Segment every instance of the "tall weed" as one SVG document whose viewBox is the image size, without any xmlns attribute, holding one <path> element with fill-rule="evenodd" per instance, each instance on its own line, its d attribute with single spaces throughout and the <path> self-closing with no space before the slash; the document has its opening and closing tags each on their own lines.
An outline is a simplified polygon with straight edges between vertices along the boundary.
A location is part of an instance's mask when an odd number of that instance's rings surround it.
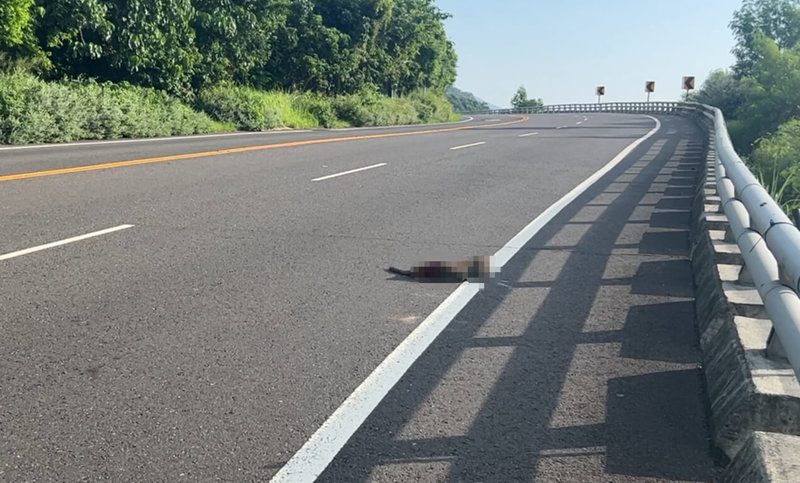
<svg viewBox="0 0 800 483">
<path fill-rule="evenodd" d="M 190 107 L 160 91 L 124 84 L 98 83 L 84 80 L 78 81 L 44 82 L 29 74 L 19 73 L 0 74 L 0 143 L 15 144 L 54 142 L 66 142 L 87 139 L 105 139 L 194 134 L 231 129 L 231 125 L 225 125 L 212 121 L 207 115 L 193 111 Z"/>
</svg>

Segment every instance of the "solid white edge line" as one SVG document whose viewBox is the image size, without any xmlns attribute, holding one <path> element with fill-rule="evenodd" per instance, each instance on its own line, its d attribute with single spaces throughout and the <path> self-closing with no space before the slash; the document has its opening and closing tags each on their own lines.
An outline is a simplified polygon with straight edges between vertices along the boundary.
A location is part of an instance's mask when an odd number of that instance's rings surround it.
<svg viewBox="0 0 800 483">
<path fill-rule="evenodd" d="M 34 247 L 0 255 L 0 261 L 2 261 L 21 256 L 40 251 L 68 244 L 87 239 L 104 235 L 133 227 L 135 225 L 129 225 L 127 224 L 82 235 Z"/>
<path fill-rule="evenodd" d="M 531 132 L 533 133 L 522 134 L 518 136 L 521 137 L 526 137 L 540 134 L 537 132 Z"/>
<path fill-rule="evenodd" d="M 484 288 L 482 284 L 464 282 L 417 327 L 355 390 L 273 477 L 270 482 L 313 482 L 318 478 L 361 425 L 411 366 L 477 293 Z M 646 116 L 656 122 L 656 127 L 627 147 L 606 165 L 568 193 L 525 227 L 494 255 L 494 264 L 499 270 L 548 222 L 554 218 L 561 210 L 617 165 L 640 144 L 654 135 L 660 129 L 661 123 L 654 117 Z"/>
<path fill-rule="evenodd" d="M 347 171 L 334 174 L 312 179 L 313 182 L 321 181 L 351 174 L 363 171 L 380 167 L 387 166 L 387 163 L 380 163 L 373 165 L 369 166 L 355 169 Z"/>
<path fill-rule="evenodd" d="M 465 281 L 416 328 L 352 393 L 271 480 L 273 482 L 313 482 L 325 469 L 363 422 L 404 374 L 472 298 L 483 288 L 483 284 L 472 284 Z"/>
<path fill-rule="evenodd" d="M 457 121 L 442 123 L 413 124 L 390 126 L 380 126 L 362 127 L 340 128 L 327 129 L 326 131 L 340 132 L 345 131 L 368 130 L 380 130 L 396 128 L 414 127 L 441 126 L 467 123 L 476 119 L 468 115 L 467 118 Z"/>
<path fill-rule="evenodd" d="M 457 150 L 483 145 L 487 142 L 483 141 L 479 142 L 460 146 L 452 147 L 450 148 L 451 152 L 453 150 Z"/>
<path fill-rule="evenodd" d="M 166 137 L 131 139 L 104 140 L 98 141 L 77 142 L 65 143 L 37 144 L 17 146 L 0 146 L 0 152 L 16 150 L 73 147 L 101 145 L 153 142 L 165 142 L 179 140 L 201 139 L 223 137 L 246 136 L 258 136 L 284 134 L 309 133 L 314 131 L 310 130 L 283 130 L 279 131 L 255 132 L 240 132 L 213 134 Z"/>
<path fill-rule="evenodd" d="M 239 132 L 212 134 L 181 136 L 170 136 L 151 138 L 124 139 L 61 143 L 37 144 L 14 146 L 4 146 L 0 145 L 0 152 L 16 150 L 73 147 L 113 144 L 136 143 L 211 138 L 222 137 L 245 136 L 257 136 L 286 134 L 309 133 L 316 131 L 308 129 L 295 130 L 292 129 L 288 130 L 277 130 L 260 132 L 256 131 L 252 132 Z M 472 121 L 476 118 L 468 116 L 467 118 L 459 121 L 444 123 L 370 127 L 348 128 L 318 130 L 321 132 L 330 131 L 372 130 L 411 127 L 437 126 L 467 123 Z"/>
<path fill-rule="evenodd" d="M 657 133 L 661 126 L 660 121 L 652 116 L 646 116 L 655 122 L 656 126 L 644 136 L 633 142 L 608 163 L 552 205 L 524 228 L 503 247 L 494 254 L 494 263 L 499 269 L 503 266 L 545 225 L 549 222 L 565 207 L 616 166 L 639 145 Z"/>
</svg>

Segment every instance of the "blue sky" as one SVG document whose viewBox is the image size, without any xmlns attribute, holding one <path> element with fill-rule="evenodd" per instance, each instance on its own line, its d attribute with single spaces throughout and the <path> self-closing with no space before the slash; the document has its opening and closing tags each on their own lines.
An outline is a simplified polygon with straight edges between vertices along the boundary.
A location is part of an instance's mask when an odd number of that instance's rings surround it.
<svg viewBox="0 0 800 483">
<path fill-rule="evenodd" d="M 542 98 L 546 104 L 577 102 L 596 102 L 595 89 L 597 85 L 606 85 L 605 102 L 646 100 L 644 81 L 656 81 L 656 89 L 651 100 L 676 100 L 681 96 L 681 76 L 695 75 L 697 88 L 713 69 L 730 67 L 734 61 L 731 50 L 735 43 L 728 25 L 734 12 L 741 7 L 741 0 L 434 0 L 440 9 L 453 15 L 445 24 L 450 39 L 454 42 L 459 59 L 458 76 L 455 86 L 490 102 L 505 108 L 519 86 L 524 84 L 530 97 Z"/>
</svg>

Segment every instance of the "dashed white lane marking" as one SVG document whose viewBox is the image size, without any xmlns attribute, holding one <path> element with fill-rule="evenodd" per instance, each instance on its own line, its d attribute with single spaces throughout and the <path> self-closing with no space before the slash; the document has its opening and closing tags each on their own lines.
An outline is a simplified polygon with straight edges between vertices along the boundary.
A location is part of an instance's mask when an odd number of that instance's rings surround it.
<svg viewBox="0 0 800 483">
<path fill-rule="evenodd" d="M 569 127 L 565 125 L 563 126 L 559 126 L 555 129 L 561 129 Z"/>
<path fill-rule="evenodd" d="M 450 148 L 450 150 L 458 150 L 473 147 L 483 145 L 487 142 L 483 141 L 479 142 L 460 146 L 458 146 Z"/>
<path fill-rule="evenodd" d="M 519 135 L 519 137 L 527 137 L 540 134 L 537 132 L 531 132 L 533 133 L 528 133 Z"/>
<path fill-rule="evenodd" d="M 483 288 L 483 284 L 464 282 L 411 333 L 355 390 L 292 457 L 270 481 L 275 482 L 312 482 L 316 480 L 367 418 L 411 366 L 470 301 Z M 494 265 L 500 269 L 534 236 L 565 207 L 612 169 L 640 144 L 655 134 L 662 126 L 656 118 L 646 116 L 656 122 L 656 127 L 642 137 L 632 143 L 606 165 L 568 193 L 525 227 L 494 255 Z"/>
<path fill-rule="evenodd" d="M 6 260 L 44 250 L 96 237 L 133 227 L 135 225 L 130 225 L 126 224 L 115 227 L 86 234 L 54 242 L 9 253 L 0 255 L 0 261 Z"/>
<path fill-rule="evenodd" d="M 313 179 L 311 180 L 314 182 L 322 181 L 343 176 L 355 173 L 380 167 L 387 166 L 387 163 L 380 163 L 373 165 L 369 166 L 355 169 L 346 171 Z"/>
</svg>

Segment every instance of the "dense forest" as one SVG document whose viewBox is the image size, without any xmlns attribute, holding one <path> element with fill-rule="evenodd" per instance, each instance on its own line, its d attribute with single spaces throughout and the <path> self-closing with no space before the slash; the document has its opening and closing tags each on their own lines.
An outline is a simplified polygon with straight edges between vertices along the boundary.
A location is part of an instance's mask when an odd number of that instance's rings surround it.
<svg viewBox="0 0 800 483">
<path fill-rule="evenodd" d="M 265 128 L 292 124 L 276 107 L 287 103 L 297 111 L 293 117 L 314 125 L 369 124 L 442 120 L 451 115 L 443 92 L 455 80 L 457 58 L 452 43 L 446 36 L 443 21 L 448 16 L 427 0 L 0 0 L 0 117 L 24 108 L 10 104 L 38 100 L 55 105 L 72 101 L 47 97 L 90 92 L 111 101 L 126 95 L 160 96 L 162 92 L 194 109 L 205 111 L 216 121 L 229 122 L 240 128 Z M 21 137 L 0 124 L 0 142 L 24 142 L 44 140 L 33 135 Z M 206 120 L 188 127 L 189 131 L 207 130 Z M 86 130 L 80 137 L 101 137 L 99 133 Z M 269 112 L 250 112 L 259 105 Z M 137 91 L 120 93 L 128 85 Z M 279 93 L 291 97 L 277 99 Z"/>
<path fill-rule="evenodd" d="M 736 41 L 733 51 L 736 61 L 730 69 L 719 70 L 712 73 L 692 100 L 720 107 L 725 116 L 734 146 L 754 172 L 787 209 L 800 206 L 800 0 L 745 0 L 741 8 L 735 13 L 730 25 Z"/>
<path fill-rule="evenodd" d="M 441 22 L 447 17 L 428 0 L 23 0 L 0 0 L 0 47 L 12 57 L 36 58 L 49 77 L 85 75 L 99 80 L 122 81 L 163 90 L 181 96 L 209 85 L 227 81 L 267 90 L 278 88 L 343 95 L 373 88 L 387 95 L 428 88 L 441 92 L 455 80 L 456 55 Z"/>
</svg>

